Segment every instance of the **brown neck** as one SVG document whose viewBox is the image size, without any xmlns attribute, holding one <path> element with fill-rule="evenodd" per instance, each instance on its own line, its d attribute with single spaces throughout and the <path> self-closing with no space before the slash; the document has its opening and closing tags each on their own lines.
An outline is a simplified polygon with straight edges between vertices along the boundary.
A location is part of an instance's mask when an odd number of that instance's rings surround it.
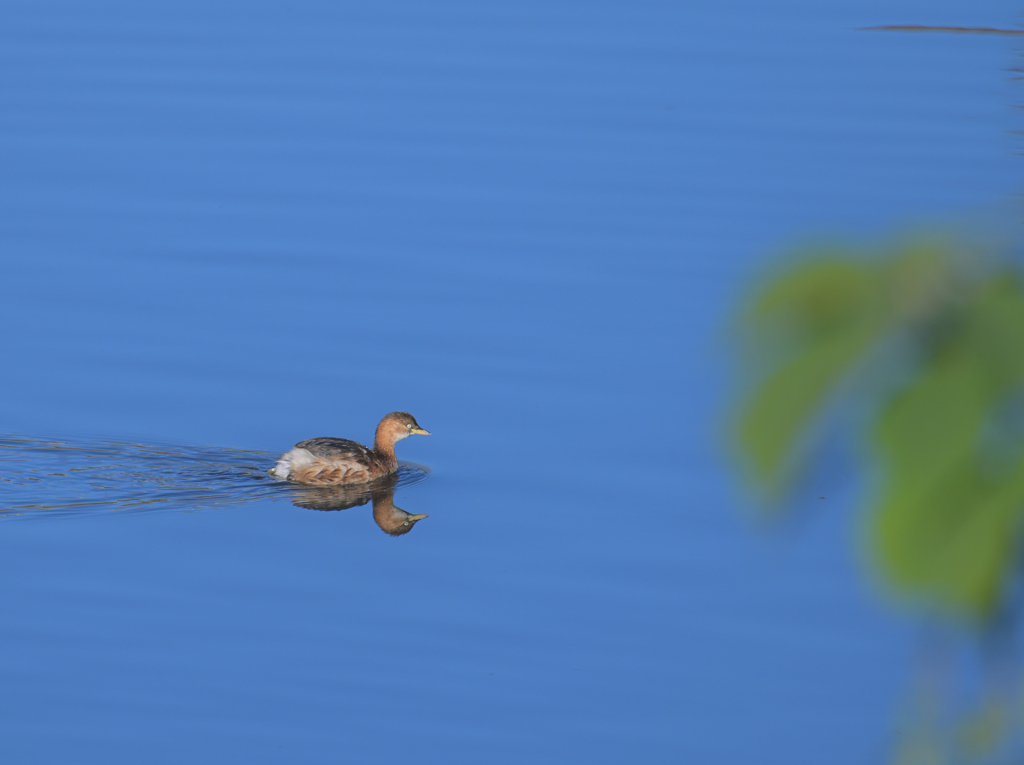
<svg viewBox="0 0 1024 765">
<path fill-rule="evenodd" d="M 374 452 L 389 462 L 396 462 L 397 460 L 394 448 L 394 444 L 391 442 L 379 440 L 375 440 L 374 447 Z"/>
<path fill-rule="evenodd" d="M 373 448 L 377 454 L 391 462 L 397 461 L 394 448 L 395 440 L 393 432 L 385 423 L 381 423 L 376 430 Z"/>
</svg>

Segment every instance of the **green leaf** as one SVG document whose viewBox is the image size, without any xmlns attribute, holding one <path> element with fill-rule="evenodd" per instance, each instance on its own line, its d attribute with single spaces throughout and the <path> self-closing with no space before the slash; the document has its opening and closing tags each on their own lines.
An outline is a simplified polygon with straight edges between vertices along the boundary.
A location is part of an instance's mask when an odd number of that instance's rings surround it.
<svg viewBox="0 0 1024 765">
<path fill-rule="evenodd" d="M 756 481 L 771 490 L 777 490 L 784 483 L 786 468 L 791 462 L 800 436 L 834 386 L 862 356 L 878 336 L 883 327 L 877 317 L 867 314 L 837 331 L 819 339 L 767 377 L 742 412 L 737 433 L 738 445 Z"/>
<path fill-rule="evenodd" d="M 897 590 L 924 597 L 942 609 L 982 619 L 993 611 L 1012 560 L 1014 536 L 1024 509 L 1024 461 L 1019 454 L 1013 469 L 990 476 L 980 448 L 987 423 L 1002 391 L 971 346 L 963 342 L 940 355 L 887 409 L 878 420 L 877 439 L 884 475 L 882 495 L 874 515 L 873 539 L 878 560 L 888 579 Z"/>
</svg>

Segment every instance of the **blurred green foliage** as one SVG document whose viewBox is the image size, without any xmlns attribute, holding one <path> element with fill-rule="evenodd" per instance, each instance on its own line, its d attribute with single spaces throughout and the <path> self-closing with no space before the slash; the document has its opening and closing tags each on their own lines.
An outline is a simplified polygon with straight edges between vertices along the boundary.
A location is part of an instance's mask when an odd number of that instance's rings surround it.
<svg viewBox="0 0 1024 765">
<path fill-rule="evenodd" d="M 817 248 L 759 287 L 742 313 L 739 328 L 752 386 L 738 414 L 734 439 L 752 482 L 776 501 L 785 494 L 814 450 L 816 427 L 838 408 L 853 412 L 872 470 L 868 536 L 871 552 L 886 583 L 940 612 L 985 624 L 996 613 L 1016 567 L 1024 509 L 1024 285 L 1014 267 L 996 265 L 985 253 L 948 241 L 915 241 L 872 253 L 834 247 Z"/>
</svg>

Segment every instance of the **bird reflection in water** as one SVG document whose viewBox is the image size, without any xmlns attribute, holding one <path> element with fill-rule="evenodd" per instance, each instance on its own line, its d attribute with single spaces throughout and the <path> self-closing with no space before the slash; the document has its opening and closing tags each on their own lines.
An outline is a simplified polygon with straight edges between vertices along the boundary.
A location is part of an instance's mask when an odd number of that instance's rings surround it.
<svg viewBox="0 0 1024 765">
<path fill-rule="evenodd" d="M 395 485 L 397 481 L 397 476 L 391 476 L 369 485 L 343 485 L 324 487 L 297 487 L 293 489 L 293 505 L 315 510 L 326 511 L 344 510 L 372 502 L 374 519 L 378 526 L 386 533 L 393 536 L 398 536 L 408 533 L 419 520 L 429 517 L 425 514 L 410 514 L 394 504 Z"/>
</svg>

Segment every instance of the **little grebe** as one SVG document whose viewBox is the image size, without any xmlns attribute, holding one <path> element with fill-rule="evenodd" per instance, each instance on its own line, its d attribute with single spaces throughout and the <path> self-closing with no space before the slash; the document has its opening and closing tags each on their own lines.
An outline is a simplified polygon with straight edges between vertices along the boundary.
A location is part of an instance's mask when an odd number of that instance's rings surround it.
<svg viewBox="0 0 1024 765">
<path fill-rule="evenodd" d="M 430 435 L 420 427 L 413 416 L 404 412 L 392 412 L 382 419 L 376 430 L 373 448 L 368 448 L 354 441 L 330 437 L 320 437 L 302 441 L 281 457 L 270 472 L 274 475 L 298 483 L 321 486 L 365 483 L 395 473 L 399 467 L 394 449 L 395 442 L 414 434 Z"/>
</svg>

